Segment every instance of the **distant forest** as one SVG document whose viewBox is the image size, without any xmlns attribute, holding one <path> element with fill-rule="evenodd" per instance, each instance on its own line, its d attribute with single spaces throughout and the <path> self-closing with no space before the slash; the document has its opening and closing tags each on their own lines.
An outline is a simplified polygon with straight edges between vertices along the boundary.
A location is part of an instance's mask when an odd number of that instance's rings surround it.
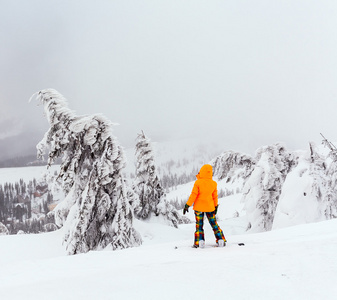
<svg viewBox="0 0 337 300">
<path fill-rule="evenodd" d="M 53 201 L 53 196 L 50 191 L 46 182 L 37 182 L 35 178 L 27 184 L 20 178 L 20 181 L 15 183 L 6 183 L 0 186 L 0 222 L 6 226 L 10 234 L 16 234 L 20 232 L 25 233 L 36 233 L 50 231 L 57 229 L 53 216 L 48 216 L 48 212 L 52 210 L 54 206 Z"/>
<path fill-rule="evenodd" d="M 12 158 L 0 161 L 0 168 L 22 167 L 31 166 L 41 166 L 46 165 L 46 162 L 44 161 L 37 160 L 37 159 L 36 155 L 28 155 L 26 156 L 19 156 Z"/>
</svg>

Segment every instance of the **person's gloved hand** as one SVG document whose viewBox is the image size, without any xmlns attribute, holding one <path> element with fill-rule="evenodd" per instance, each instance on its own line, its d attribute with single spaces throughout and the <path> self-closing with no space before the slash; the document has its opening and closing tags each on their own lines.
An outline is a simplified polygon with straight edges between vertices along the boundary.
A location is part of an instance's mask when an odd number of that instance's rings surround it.
<svg viewBox="0 0 337 300">
<path fill-rule="evenodd" d="M 216 215 L 217 214 L 218 206 L 218 204 L 215 208 L 214 214 Z"/>
<path fill-rule="evenodd" d="M 188 212 L 188 210 L 190 206 L 186 204 L 185 205 L 185 206 L 183 210 L 183 214 L 186 214 L 184 213 Z"/>
</svg>

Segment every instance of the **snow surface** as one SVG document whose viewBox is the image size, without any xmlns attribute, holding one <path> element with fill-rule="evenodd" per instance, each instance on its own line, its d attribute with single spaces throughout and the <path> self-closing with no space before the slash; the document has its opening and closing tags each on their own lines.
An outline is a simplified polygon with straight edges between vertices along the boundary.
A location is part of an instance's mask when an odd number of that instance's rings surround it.
<svg viewBox="0 0 337 300">
<path fill-rule="evenodd" d="M 62 229 L 54 232 L 35 235 L 0 236 L 0 291 L 1 299 L 206 299 L 335 299 L 337 274 L 337 220 L 303 225 L 257 234 L 244 234 L 244 218 L 226 219 L 226 203 L 231 210 L 236 197 L 220 199 L 219 221 L 228 241 L 226 248 L 216 248 L 211 228 L 207 222 L 205 226 L 206 247 L 202 249 L 190 248 L 193 243 L 194 224 L 180 225 L 178 229 L 157 223 L 136 221 L 135 226 L 143 238 L 143 246 L 116 251 L 92 251 L 86 254 L 67 256 L 61 242 L 63 236 Z M 190 210 L 189 216 L 194 216 Z M 239 246 L 241 242 L 246 246 Z"/>
</svg>

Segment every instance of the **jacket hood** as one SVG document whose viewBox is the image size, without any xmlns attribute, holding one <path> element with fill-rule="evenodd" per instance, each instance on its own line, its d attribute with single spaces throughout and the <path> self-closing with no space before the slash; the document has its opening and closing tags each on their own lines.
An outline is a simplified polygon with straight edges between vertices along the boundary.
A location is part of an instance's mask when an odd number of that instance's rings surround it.
<svg viewBox="0 0 337 300">
<path fill-rule="evenodd" d="M 197 176 L 198 179 L 212 179 L 213 172 L 212 170 L 212 166 L 208 164 L 206 164 L 202 166 L 200 170 L 198 175 Z"/>
</svg>

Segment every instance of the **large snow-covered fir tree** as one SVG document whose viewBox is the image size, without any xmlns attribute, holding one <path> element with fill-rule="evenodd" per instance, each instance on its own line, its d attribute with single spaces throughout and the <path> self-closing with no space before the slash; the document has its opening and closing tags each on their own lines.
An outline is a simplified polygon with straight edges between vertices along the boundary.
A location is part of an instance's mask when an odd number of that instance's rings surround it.
<svg viewBox="0 0 337 300">
<path fill-rule="evenodd" d="M 161 218 L 171 225 L 177 227 L 179 223 L 186 223 L 187 219 L 180 216 L 176 209 L 167 201 L 165 192 L 162 186 L 159 178 L 157 174 L 154 157 L 154 153 L 150 139 L 149 140 L 143 132 L 138 135 L 136 142 L 136 149 L 135 153 L 136 157 L 136 177 L 134 181 L 134 190 L 139 197 L 139 206 L 137 212 L 137 217 L 144 220 L 151 218 L 151 216 L 155 216 Z"/>
<path fill-rule="evenodd" d="M 257 163 L 252 173 L 246 183 L 243 189 L 243 200 L 245 203 L 245 207 L 249 224 L 249 229 L 254 232 L 271 230 L 275 212 L 281 192 L 283 183 L 288 173 L 296 163 L 296 159 L 292 153 L 288 152 L 284 146 L 280 144 L 274 144 L 276 145 L 262 147 L 257 150 L 256 159 Z"/>
<path fill-rule="evenodd" d="M 128 186 L 122 174 L 122 170 L 125 166 L 125 160 L 123 150 L 112 134 L 112 123 L 102 115 L 94 115 L 78 116 L 68 108 L 67 100 L 63 96 L 53 89 L 44 89 L 34 95 L 44 106 L 45 113 L 50 125 L 49 129 L 37 147 L 39 157 L 43 157 L 47 148 L 49 148 L 48 165 L 53 164 L 56 159 L 61 157 L 62 161 L 58 177 L 62 182 L 66 197 L 55 209 L 55 218 L 58 225 L 63 225 L 65 232 L 64 243 L 69 254 L 83 253 L 95 249 L 101 249 L 108 246 L 113 249 L 121 249 L 141 244 L 141 238 L 134 228 L 133 223 L 134 218 L 133 209 L 137 202 L 137 197 Z"/>
</svg>

